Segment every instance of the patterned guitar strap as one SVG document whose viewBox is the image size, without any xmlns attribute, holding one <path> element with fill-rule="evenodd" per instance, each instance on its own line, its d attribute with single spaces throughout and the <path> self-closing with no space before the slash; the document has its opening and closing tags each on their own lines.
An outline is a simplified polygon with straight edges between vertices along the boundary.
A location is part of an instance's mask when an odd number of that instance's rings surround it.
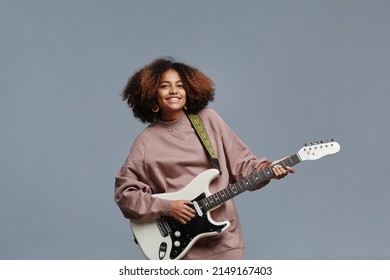
<svg viewBox="0 0 390 280">
<path fill-rule="evenodd" d="M 214 168 L 218 169 L 221 173 L 219 161 L 215 152 L 211 144 L 209 137 L 201 120 L 198 114 L 188 113 L 186 113 L 186 114 L 190 121 L 192 125 L 206 152 Z"/>
</svg>

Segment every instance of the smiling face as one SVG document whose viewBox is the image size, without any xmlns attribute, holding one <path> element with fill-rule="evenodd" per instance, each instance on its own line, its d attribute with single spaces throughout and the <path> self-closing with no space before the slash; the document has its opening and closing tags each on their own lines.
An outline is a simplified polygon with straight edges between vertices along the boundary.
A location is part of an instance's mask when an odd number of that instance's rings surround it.
<svg viewBox="0 0 390 280">
<path fill-rule="evenodd" d="M 170 69 L 162 74 L 158 87 L 157 92 L 157 104 L 160 108 L 161 116 L 162 121 L 173 121 L 179 118 L 183 113 L 183 109 L 186 103 L 186 92 L 184 88 L 184 85 L 177 71 Z"/>
</svg>

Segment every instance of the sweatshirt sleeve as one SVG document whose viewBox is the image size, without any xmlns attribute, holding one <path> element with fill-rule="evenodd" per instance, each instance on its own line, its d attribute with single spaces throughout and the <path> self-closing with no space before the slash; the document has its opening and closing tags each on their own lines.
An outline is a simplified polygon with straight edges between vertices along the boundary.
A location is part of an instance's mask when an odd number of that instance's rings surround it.
<svg viewBox="0 0 390 280">
<path fill-rule="evenodd" d="M 216 134 L 220 136 L 220 141 L 222 141 L 223 153 L 225 156 L 226 164 L 230 177 L 230 183 L 234 183 L 247 177 L 254 173 L 257 169 L 262 169 L 269 166 L 270 162 L 264 157 L 256 157 L 247 146 L 234 132 L 218 114 L 211 110 L 211 116 L 214 120 L 210 123 L 218 125 L 212 128 Z M 252 190 L 258 189 L 266 185 L 270 181 L 266 181 L 251 189 Z"/>
<path fill-rule="evenodd" d="M 143 160 L 142 150 L 143 150 L 142 146 L 140 147 L 139 143 L 135 142 L 123 166 L 115 175 L 115 201 L 125 217 L 140 222 L 146 222 L 155 220 L 162 216 L 166 216 L 170 214 L 170 201 L 155 197 L 152 196 L 152 188 L 146 183 Z"/>
</svg>

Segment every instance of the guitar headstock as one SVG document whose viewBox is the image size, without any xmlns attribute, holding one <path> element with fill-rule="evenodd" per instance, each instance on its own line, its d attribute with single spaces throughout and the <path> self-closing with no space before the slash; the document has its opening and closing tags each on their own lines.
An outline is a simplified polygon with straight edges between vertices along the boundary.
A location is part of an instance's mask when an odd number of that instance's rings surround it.
<svg viewBox="0 0 390 280">
<path fill-rule="evenodd" d="M 309 145 L 305 144 L 305 147 L 301 148 L 298 153 L 299 156 L 302 161 L 307 160 L 315 160 L 323 157 L 327 155 L 334 154 L 338 153 L 340 149 L 340 144 L 332 140 L 328 142 L 328 141 L 325 142 L 323 141 L 311 143 Z"/>
</svg>

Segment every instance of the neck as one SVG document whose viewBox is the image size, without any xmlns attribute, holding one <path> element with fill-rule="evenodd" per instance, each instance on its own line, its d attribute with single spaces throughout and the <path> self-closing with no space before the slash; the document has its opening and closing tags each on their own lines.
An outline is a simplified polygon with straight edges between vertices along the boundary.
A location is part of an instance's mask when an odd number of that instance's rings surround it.
<svg viewBox="0 0 390 280">
<path fill-rule="evenodd" d="M 165 114 L 161 114 L 161 120 L 165 122 L 172 122 L 177 120 L 181 118 L 184 112 L 182 111 L 184 110 L 181 110 L 173 113 Z"/>
</svg>

